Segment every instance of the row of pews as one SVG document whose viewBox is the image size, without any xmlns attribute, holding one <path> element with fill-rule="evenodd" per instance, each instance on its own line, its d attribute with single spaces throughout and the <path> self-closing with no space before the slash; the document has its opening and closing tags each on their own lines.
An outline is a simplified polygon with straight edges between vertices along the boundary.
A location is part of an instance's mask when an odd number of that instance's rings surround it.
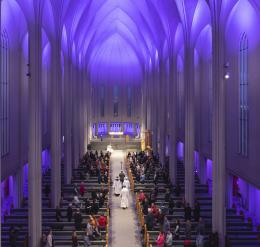
<svg viewBox="0 0 260 247">
<path fill-rule="evenodd" d="M 166 212 L 166 216 L 170 223 L 171 230 L 173 233 L 176 223 L 176 219 L 180 220 L 180 235 L 178 239 L 173 238 L 173 246 L 185 246 L 185 239 L 186 241 L 185 231 L 184 208 L 179 206 L 178 203 L 183 202 L 184 194 L 184 179 L 185 169 L 182 162 L 177 162 L 177 180 L 181 188 L 181 192 L 179 196 L 176 196 L 173 192 L 171 195 L 175 203 L 175 207 L 173 209 L 173 214 L 169 214 L 169 203 L 165 201 L 165 194 L 174 187 L 168 181 L 163 173 L 159 173 L 156 186 L 154 182 L 154 174 L 159 168 L 159 164 L 154 164 L 153 171 L 149 170 L 149 175 L 142 184 L 138 179 L 134 170 L 135 165 L 130 164 L 129 157 L 127 160 L 128 174 L 131 183 L 131 187 L 136 195 L 136 208 L 139 221 L 144 237 L 144 246 L 148 247 L 157 246 L 156 241 L 162 227 L 162 225 L 157 222 L 154 226 L 152 230 L 148 230 L 146 224 L 145 225 L 147 215 L 143 213 L 143 207 L 139 200 L 139 195 L 140 191 L 143 191 L 147 197 L 155 188 L 159 191 L 155 202 L 156 206 Z M 227 239 L 226 246 L 236 246 L 253 247 L 260 246 L 260 241 L 257 236 L 257 234 L 252 225 L 248 224 L 241 215 L 238 214 L 235 209 L 227 209 L 226 214 L 226 223 Z M 195 175 L 195 196 L 200 205 L 200 214 L 205 224 L 204 240 L 205 246 L 213 246 L 209 240 L 211 233 L 212 225 L 211 221 L 212 215 L 212 199 L 208 191 L 208 186 L 201 184 L 197 175 Z M 196 238 L 197 234 L 196 229 L 198 223 L 194 221 L 193 216 L 191 222 L 192 228 L 189 246 L 196 246 Z"/>
<path fill-rule="evenodd" d="M 78 197 L 80 201 L 80 212 L 83 218 L 81 230 L 77 231 L 79 246 L 83 246 L 83 237 L 87 222 L 93 215 L 97 219 L 103 214 L 106 218 L 106 225 L 105 229 L 100 230 L 100 237 L 91 240 L 91 246 L 101 247 L 108 246 L 109 218 L 109 192 L 110 176 L 108 175 L 106 183 L 104 181 L 100 182 L 96 173 L 86 176 L 86 168 L 83 161 L 78 168 L 73 169 L 73 177 L 70 184 L 64 184 L 64 170 L 62 167 L 62 199 L 60 203 L 60 208 L 61 216 L 58 222 L 56 218 L 56 209 L 50 207 L 49 197 L 46 197 L 46 190 L 45 192 L 46 185 L 50 187 L 51 177 L 51 169 L 42 178 L 42 232 L 47 235 L 48 231 L 52 229 L 54 244 L 54 246 L 64 246 L 62 247 L 72 246 L 72 234 L 75 229 L 74 216 L 69 223 L 67 216 L 67 209 L 70 203 L 72 203 L 73 213 L 77 212 L 77 207 L 73 202 L 75 194 L 75 184 L 79 191 L 79 185 L 83 183 L 86 191 L 85 191 L 84 196 L 79 195 Z M 1 231 L 2 247 L 10 247 L 10 229 L 14 228 L 17 236 L 16 241 L 16 247 L 24 246 L 28 246 L 28 201 L 26 198 L 23 203 L 23 207 L 15 209 L 12 209 L 10 215 L 5 216 Z M 85 206 L 85 200 L 88 198 L 91 203 L 92 199 L 92 192 L 101 192 L 101 191 L 106 193 L 105 199 L 102 207 L 99 208 L 97 214 L 86 214 Z M 110 163 L 109 158 L 107 162 L 108 166 L 108 173 L 109 175 Z"/>
</svg>

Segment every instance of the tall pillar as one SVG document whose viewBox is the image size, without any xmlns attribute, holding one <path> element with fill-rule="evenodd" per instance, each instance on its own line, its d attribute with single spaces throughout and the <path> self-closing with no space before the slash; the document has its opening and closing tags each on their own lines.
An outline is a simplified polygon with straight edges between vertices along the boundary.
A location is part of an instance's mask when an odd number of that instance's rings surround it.
<svg viewBox="0 0 260 247">
<path fill-rule="evenodd" d="M 84 127 L 83 125 L 84 131 L 84 153 L 88 152 L 87 151 L 88 141 L 88 117 L 89 119 L 88 112 L 88 83 L 86 74 L 83 74 L 83 93 L 84 91 L 83 98 L 83 105 L 84 123 Z"/>
<path fill-rule="evenodd" d="M 73 98 L 72 96 L 73 102 L 73 139 L 72 137 L 73 143 L 72 141 L 73 149 L 73 168 L 77 168 L 79 163 L 79 148 L 78 123 L 79 123 L 78 118 L 78 95 L 78 85 L 79 85 L 78 81 L 78 77 L 76 65 L 73 65 L 73 75 L 72 86 Z"/>
<path fill-rule="evenodd" d="M 195 138 L 194 133 L 195 129 L 194 118 L 194 77 L 194 50 L 190 42 L 187 42 L 185 49 L 185 78 L 184 82 L 185 88 L 185 139 L 184 154 L 185 176 L 185 198 L 186 202 L 190 203 L 192 207 L 194 203 L 194 193 L 195 189 L 194 178 L 194 158 Z"/>
<path fill-rule="evenodd" d="M 213 179 L 212 184 L 212 225 L 213 231 L 217 231 L 219 236 L 220 246 L 224 246 L 225 242 L 226 226 L 225 222 L 226 216 L 225 196 L 226 178 L 225 149 L 225 92 L 224 69 L 225 60 L 224 59 L 224 31 L 222 27 L 219 18 L 220 15 L 218 13 L 213 17 L 214 21 L 213 20 L 214 24 L 212 28 L 212 49 L 213 53 L 212 60 L 213 96 L 213 103 L 212 136 L 212 154 L 213 166 L 212 175 Z"/>
<path fill-rule="evenodd" d="M 83 69 L 80 69 L 80 109 L 79 107 L 80 111 L 80 158 L 82 158 L 85 152 L 85 139 L 84 135 L 85 133 L 84 129 L 85 125 L 84 110 L 84 94 L 85 96 L 84 88 L 83 73 Z"/>
<path fill-rule="evenodd" d="M 153 100 L 152 113 L 152 136 L 153 138 L 152 143 L 154 152 L 156 152 L 157 154 L 158 148 L 158 121 L 159 117 L 158 115 L 158 111 L 159 105 L 158 107 L 159 101 L 158 92 L 159 86 L 158 71 L 157 66 L 155 63 L 152 72 L 152 96 Z"/>
<path fill-rule="evenodd" d="M 200 183 L 202 184 L 206 184 L 207 182 L 207 169 L 206 160 L 204 156 L 200 153 L 199 154 L 199 173 Z"/>
<path fill-rule="evenodd" d="M 176 108 L 177 98 L 177 73 L 176 58 L 170 58 L 170 59 L 169 84 L 169 92 L 170 116 L 170 125 L 169 129 L 170 133 L 170 137 L 169 158 L 169 166 L 170 180 L 172 184 L 176 184 L 177 172 L 176 150 L 177 136 L 177 132 L 176 134 L 177 129 L 176 124 L 177 126 L 177 118 L 176 120 L 177 112 Z"/>
<path fill-rule="evenodd" d="M 72 172 L 72 85 L 73 81 L 70 79 L 72 78 L 71 73 L 71 61 L 69 57 L 65 55 L 64 58 L 65 59 L 64 64 L 65 68 L 64 69 L 64 84 L 65 84 L 64 88 L 65 100 L 64 99 L 65 108 L 64 112 L 65 130 L 64 129 L 65 136 L 64 141 L 65 139 L 64 148 L 64 157 L 65 155 L 64 164 L 64 169 L 65 183 L 68 184 L 71 182 Z"/>
<path fill-rule="evenodd" d="M 1 161 L 2 157 L 1 146 L 1 140 L 0 143 L 0 182 L 2 181 L 1 178 L 2 180 L 1 173 L 2 168 Z M 2 33 L 1 24 L 1 10 L 2 0 L 0 0 L 0 34 Z M 1 207 L 2 203 L 1 188 L 0 191 L 0 212 L 2 212 L 2 208 Z M 0 222 L 0 247 L 1 245 L 1 220 Z M 1 102 L 0 104 L 0 115 L 2 115 L 1 108 L 2 110 Z M 0 68 L 2 68 L 1 59 L 0 60 Z M 1 50 L 0 48 L 0 58 L 2 57 Z M 1 40 L 0 38 L 0 47 L 2 47 Z M 0 86 L 0 95 L 2 95 L 1 88 Z M 1 187 L 1 182 L 0 184 L 0 189 Z"/>
<path fill-rule="evenodd" d="M 17 208 L 21 207 L 21 203 L 23 199 L 23 181 L 24 183 L 23 174 L 23 167 L 20 167 L 17 171 L 14 177 L 14 207 Z"/>
<path fill-rule="evenodd" d="M 42 156 L 42 108 L 41 104 L 42 92 L 41 78 L 42 60 L 42 36 L 41 21 L 37 20 L 29 26 L 29 62 L 30 66 L 29 89 L 29 145 L 28 164 L 29 168 L 28 177 L 29 205 L 28 204 L 29 220 L 29 247 L 39 247 L 42 231 L 42 192 L 41 188 L 42 184 L 42 171 L 41 167 L 42 163 L 41 160 Z M 39 9 L 43 6 L 37 6 Z M 38 8 L 36 12 L 40 12 Z"/>
<path fill-rule="evenodd" d="M 52 47 L 51 51 L 52 57 L 52 69 L 51 73 L 52 77 L 51 90 L 51 189 L 51 198 L 52 206 L 55 207 L 59 205 L 61 193 L 61 64 L 60 53 L 61 49 L 60 44 L 60 39 L 58 36 L 57 39 L 52 42 Z"/>
<path fill-rule="evenodd" d="M 162 60 L 159 60 L 159 82 L 158 82 L 160 86 L 159 87 L 159 99 L 158 106 L 161 106 L 158 108 L 159 122 L 159 130 L 160 146 L 159 153 L 160 157 L 160 161 L 162 165 L 164 165 L 165 157 L 165 150 L 166 130 L 166 83 L 166 76 L 165 69 L 166 71 L 165 64 Z"/>
</svg>

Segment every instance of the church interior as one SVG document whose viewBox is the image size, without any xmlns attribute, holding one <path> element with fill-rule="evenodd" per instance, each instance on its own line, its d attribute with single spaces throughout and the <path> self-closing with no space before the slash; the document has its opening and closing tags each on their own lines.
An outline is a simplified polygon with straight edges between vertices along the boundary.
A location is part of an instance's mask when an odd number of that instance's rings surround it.
<svg viewBox="0 0 260 247">
<path fill-rule="evenodd" d="M 0 0 L 1 39 L 0 48 L 0 105 L 1 227 L 0 246 L 7 247 L 82 247 L 157 247 L 181 246 L 242 247 L 260 247 L 260 167 L 259 163 L 260 137 L 260 0 Z"/>
</svg>

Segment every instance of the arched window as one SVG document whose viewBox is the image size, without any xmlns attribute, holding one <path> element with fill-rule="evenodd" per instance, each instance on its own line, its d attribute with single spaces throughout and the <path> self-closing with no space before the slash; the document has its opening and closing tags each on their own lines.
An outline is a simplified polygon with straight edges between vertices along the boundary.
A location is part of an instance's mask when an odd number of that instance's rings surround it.
<svg viewBox="0 0 260 247">
<path fill-rule="evenodd" d="M 0 132 L 1 140 L 1 156 L 8 154 L 9 150 L 9 54 L 8 39 L 7 34 L 4 30 L 1 34 L 1 66 L 0 85 L 1 105 L 0 124 L 0 128 L 1 134 Z"/>
<path fill-rule="evenodd" d="M 127 90 L 127 116 L 130 117 L 131 117 L 131 111 L 132 97 L 132 92 L 131 87 L 132 86 L 128 85 Z"/>
<path fill-rule="evenodd" d="M 243 34 L 240 41 L 239 62 L 239 116 L 239 153 L 244 156 L 248 156 L 248 117 L 249 113 L 248 100 L 248 39 L 246 33 L 243 33 Z"/>
<path fill-rule="evenodd" d="M 113 90 L 113 97 L 114 103 L 113 101 L 114 105 L 113 103 L 113 109 L 114 117 L 117 117 L 118 115 L 118 106 L 119 92 L 119 88 L 117 84 L 115 84 Z"/>
</svg>

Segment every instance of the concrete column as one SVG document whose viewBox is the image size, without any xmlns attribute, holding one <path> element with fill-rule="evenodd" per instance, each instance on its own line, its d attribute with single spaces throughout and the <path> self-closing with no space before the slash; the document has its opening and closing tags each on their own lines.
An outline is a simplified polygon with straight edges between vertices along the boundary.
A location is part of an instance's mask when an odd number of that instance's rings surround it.
<svg viewBox="0 0 260 247">
<path fill-rule="evenodd" d="M 1 10 L 2 0 L 0 0 L 0 34 L 2 33 L 1 22 Z M 1 140 L 0 143 L 0 168 L 2 168 L 1 161 L 2 157 L 1 152 Z M 1 205 L 2 205 L 2 201 L 1 190 L 0 191 L 0 212 L 2 212 Z M 1 245 L 1 220 L 0 222 L 0 247 Z M 0 169 L 0 181 L 2 181 L 1 172 L 2 169 Z M 0 104 L 0 115 L 2 115 L 2 111 L 1 113 L 2 106 Z M 0 68 L 2 68 L 1 59 L 0 60 Z M 0 38 L 0 47 L 2 47 L 1 40 Z M 2 54 L 1 53 L 1 48 L 0 51 L 0 59 Z M 0 90 L 0 95 L 2 95 L 1 88 Z"/>
<path fill-rule="evenodd" d="M 212 61 L 213 95 L 213 101 L 212 138 L 212 149 L 213 167 L 212 174 L 213 178 L 212 185 L 212 225 L 213 231 L 217 231 L 219 235 L 220 246 L 224 246 L 225 241 L 226 227 L 225 218 L 226 220 L 226 204 L 225 199 L 226 177 L 225 150 L 225 92 L 224 69 L 225 60 L 224 59 L 224 30 L 222 30 L 221 24 L 218 15 L 217 15 L 212 28 L 212 48 L 213 54 Z"/>
<path fill-rule="evenodd" d="M 71 61 L 69 57 L 65 56 L 64 57 L 65 60 L 64 65 L 65 66 L 64 73 L 64 87 L 65 101 L 64 99 L 65 104 L 64 119 L 65 123 L 64 137 L 65 135 L 64 141 L 65 139 L 64 153 L 65 157 L 64 162 L 64 167 L 65 183 L 68 184 L 71 182 L 72 172 L 72 132 L 72 85 L 73 81 L 71 79 L 72 77 L 71 72 L 72 74 L 71 67 Z"/>
<path fill-rule="evenodd" d="M 158 109 L 159 107 L 158 102 L 159 104 L 158 95 L 158 91 L 159 85 L 158 87 L 159 82 L 158 75 L 157 67 L 155 64 L 153 70 L 152 74 L 153 72 L 152 78 L 153 76 L 152 85 L 152 96 L 153 100 L 152 109 L 152 136 L 153 140 L 152 143 L 154 152 L 157 152 L 158 150 L 158 117 L 159 119 L 158 113 Z"/>
<path fill-rule="evenodd" d="M 84 119 L 84 153 L 88 152 L 87 151 L 87 147 L 89 143 L 88 132 L 88 127 L 89 129 L 88 122 L 88 117 L 89 119 L 88 112 L 88 83 L 86 74 L 84 74 L 83 77 L 83 93 L 84 91 L 83 99 Z"/>
<path fill-rule="evenodd" d="M 170 124 L 169 129 L 170 133 L 170 137 L 169 158 L 169 164 L 170 180 L 172 184 L 176 184 L 177 172 L 176 152 L 177 134 L 177 120 L 176 115 L 177 117 L 177 111 L 176 107 L 177 103 L 177 73 L 176 58 L 170 58 L 169 85 L 169 102 L 171 107 L 170 108 Z"/>
<path fill-rule="evenodd" d="M 28 163 L 29 169 L 28 176 L 29 206 L 29 247 L 39 247 L 42 233 L 42 179 L 41 159 L 42 149 L 42 108 L 41 104 L 42 92 L 41 78 L 42 60 L 42 33 L 41 22 L 38 20 L 29 26 L 29 62 L 30 66 L 29 89 L 29 146 Z M 36 6 L 40 9 L 43 6 Z"/>
<path fill-rule="evenodd" d="M 73 97 L 72 95 L 73 103 L 73 139 L 72 137 L 73 143 L 73 159 L 72 164 L 73 162 L 73 168 L 77 168 L 79 163 L 79 147 L 78 122 L 79 124 L 78 117 L 78 104 L 79 106 L 78 97 L 78 77 L 76 65 L 73 65 L 73 74 L 72 87 Z"/>
<path fill-rule="evenodd" d="M 159 152 L 160 158 L 160 162 L 164 165 L 165 158 L 166 130 L 166 98 L 167 100 L 166 93 L 166 84 L 167 86 L 166 79 L 166 67 L 164 61 L 160 60 L 159 61 L 159 102 L 158 106 L 160 106 L 158 110 L 159 120 L 159 129 L 160 147 Z"/>
<path fill-rule="evenodd" d="M 23 199 L 23 185 L 24 181 L 23 177 L 23 167 L 22 167 L 18 169 L 14 177 L 14 206 L 15 208 L 19 208 L 21 207 L 21 203 Z"/>
<path fill-rule="evenodd" d="M 55 207 L 59 205 L 61 193 L 61 65 L 60 52 L 61 48 L 60 46 L 59 37 L 57 37 L 57 40 L 53 41 L 51 45 L 52 45 L 52 52 L 51 50 L 52 58 L 52 69 L 51 73 L 52 77 L 51 90 L 51 189 L 51 197 L 52 207 Z"/>
<path fill-rule="evenodd" d="M 184 74 L 185 108 L 185 139 L 184 154 L 185 176 L 185 198 L 186 202 L 190 203 L 192 207 L 194 203 L 194 193 L 195 189 L 194 178 L 194 158 L 195 138 L 194 131 L 195 133 L 194 114 L 194 84 L 194 50 L 191 44 L 190 45 L 189 41 L 185 48 L 185 65 L 184 69 L 185 75 Z"/>
<path fill-rule="evenodd" d="M 206 160 L 204 156 L 200 153 L 199 156 L 199 173 L 200 183 L 202 184 L 206 184 L 207 182 L 207 169 Z"/>
</svg>

